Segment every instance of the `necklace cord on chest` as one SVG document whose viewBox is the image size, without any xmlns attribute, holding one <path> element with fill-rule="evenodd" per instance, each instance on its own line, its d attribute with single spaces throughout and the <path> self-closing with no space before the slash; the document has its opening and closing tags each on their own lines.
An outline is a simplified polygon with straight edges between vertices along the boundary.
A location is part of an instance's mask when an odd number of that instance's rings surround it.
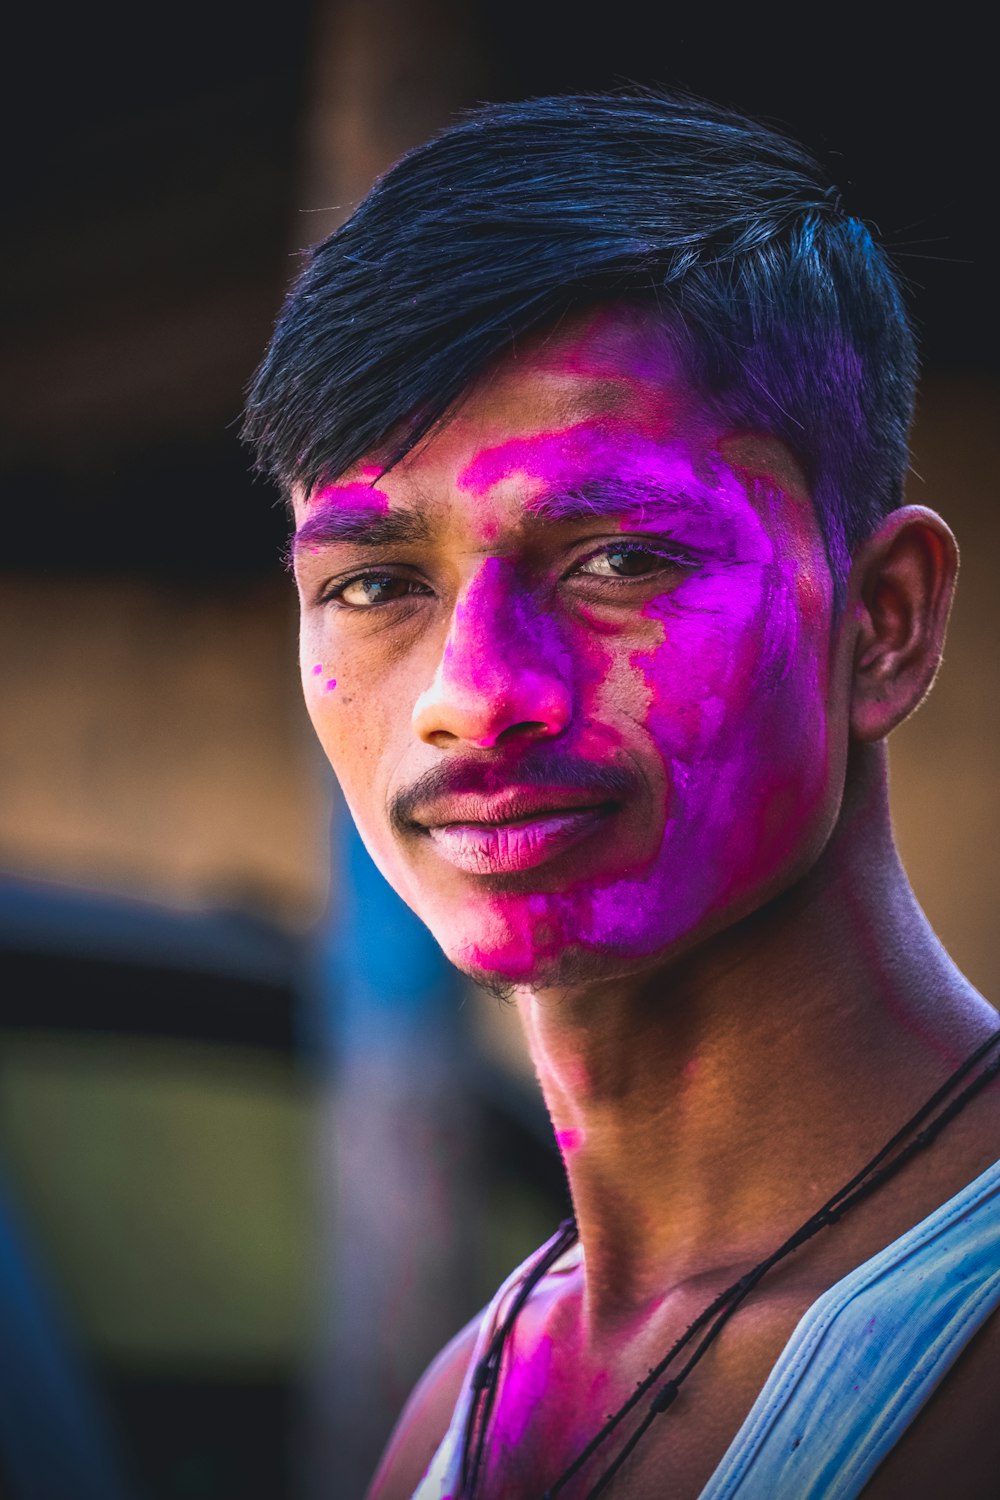
<svg viewBox="0 0 1000 1500">
<path fill-rule="evenodd" d="M 619 1408 L 544 1493 L 541 1500 L 554 1500 L 644 1397 L 653 1389 L 679 1354 L 707 1324 L 709 1329 L 679 1371 L 656 1390 L 641 1421 L 587 1494 L 585 1500 L 595 1500 L 606 1490 L 658 1415 L 670 1409 L 684 1381 L 716 1339 L 731 1316 L 772 1267 L 827 1226 L 831 1225 L 893 1176 L 921 1150 L 930 1145 L 950 1121 L 1000 1072 L 1000 1054 L 993 1058 L 967 1086 L 928 1123 L 924 1124 L 954 1089 L 1000 1040 L 999 1030 L 976 1049 L 884 1146 L 845 1184 L 772 1253 L 714 1299 L 642 1380 Z M 566 1220 L 545 1253 L 531 1267 L 475 1371 L 463 1453 L 463 1496 L 472 1500 L 482 1466 L 489 1422 L 496 1397 L 503 1354 L 517 1316 L 533 1289 L 577 1237 L 574 1220 Z"/>
<path fill-rule="evenodd" d="M 473 1396 L 466 1423 L 463 1449 L 462 1492 L 471 1497 L 474 1493 L 484 1452 L 486 1434 L 497 1392 L 499 1371 L 506 1342 L 521 1309 L 538 1283 L 579 1237 L 575 1220 L 569 1217 L 561 1223 L 555 1237 L 521 1282 L 506 1314 L 477 1365 L 472 1378 Z"/>
<path fill-rule="evenodd" d="M 654 1420 L 673 1403 L 681 1384 L 721 1332 L 726 1322 L 771 1268 L 821 1230 L 839 1220 L 841 1216 L 897 1173 L 913 1156 L 926 1147 L 1000 1069 L 1000 1054 L 970 1084 L 880 1170 L 875 1170 L 924 1122 L 1000 1038 L 999 1031 L 972 1054 L 862 1169 L 770 1255 L 716 1298 L 641 1382 L 629 1398 L 552 1486 L 544 1492 L 543 1500 L 552 1500 L 584 1465 L 600 1445 L 652 1387 L 680 1352 L 716 1313 L 716 1321 L 679 1372 L 661 1388 L 641 1422 L 609 1468 L 587 1494 L 586 1500 L 600 1496 Z"/>
</svg>

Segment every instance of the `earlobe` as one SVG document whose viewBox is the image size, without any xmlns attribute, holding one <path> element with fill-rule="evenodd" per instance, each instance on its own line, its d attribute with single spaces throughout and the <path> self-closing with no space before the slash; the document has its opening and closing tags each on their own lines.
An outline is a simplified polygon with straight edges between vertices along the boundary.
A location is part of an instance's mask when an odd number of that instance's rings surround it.
<svg viewBox="0 0 1000 1500">
<path fill-rule="evenodd" d="M 874 741 L 883 738 L 917 708 L 931 687 L 940 662 L 957 573 L 958 555 L 955 539 L 945 522 L 933 510 L 910 505 L 893 512 L 874 535 L 855 554 L 849 586 L 848 608 L 855 620 L 851 714 L 851 731 L 859 740 Z"/>
</svg>

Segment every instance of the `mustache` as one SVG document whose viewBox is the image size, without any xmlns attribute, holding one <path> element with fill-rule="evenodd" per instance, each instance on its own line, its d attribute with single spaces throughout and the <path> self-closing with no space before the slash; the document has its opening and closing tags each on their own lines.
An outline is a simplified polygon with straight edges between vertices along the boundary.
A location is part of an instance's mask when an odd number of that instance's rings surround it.
<svg viewBox="0 0 1000 1500">
<path fill-rule="evenodd" d="M 603 800 L 623 800 L 641 790 L 637 773 L 624 766 L 602 766 L 565 756 L 544 756 L 504 763 L 468 760 L 442 764 L 429 769 L 408 786 L 394 793 L 388 803 L 389 822 L 396 833 L 411 832 L 416 823 L 414 813 L 418 807 L 434 800 L 460 794 L 487 796 L 504 791 L 512 785 L 536 788 L 560 788 L 593 792 Z"/>
</svg>

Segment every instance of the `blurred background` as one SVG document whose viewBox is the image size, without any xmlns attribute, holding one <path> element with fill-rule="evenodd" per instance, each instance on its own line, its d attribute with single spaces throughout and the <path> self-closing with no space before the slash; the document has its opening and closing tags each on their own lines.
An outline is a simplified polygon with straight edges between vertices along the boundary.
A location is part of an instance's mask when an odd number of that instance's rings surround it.
<svg viewBox="0 0 1000 1500">
<path fill-rule="evenodd" d="M 998 351 L 990 174 L 996 147 L 986 40 L 957 13 L 895 33 L 873 14 L 741 11 L 618 3 L 599 16 L 547 0 L 294 0 L 257 8 L 229 0 L 175 0 L 169 5 L 21 6 L 8 47 L 0 481 L 0 1492 L 49 1499 L 350 1500 L 360 1492 L 415 1374 L 565 1212 L 563 1181 L 510 1012 L 462 987 L 371 868 L 342 816 L 298 699 L 293 592 L 277 560 L 286 524 L 272 492 L 251 480 L 236 436 L 241 398 L 301 249 L 333 228 L 396 155 L 476 101 L 638 82 L 676 84 L 761 115 L 804 139 L 828 164 L 852 209 L 877 224 L 906 278 L 926 364 L 909 496 L 944 512 L 965 552 L 946 666 L 931 701 L 893 738 L 893 796 L 899 839 L 917 891 L 945 942 L 988 996 L 1000 995 L 997 926 L 998 555 Z"/>
</svg>

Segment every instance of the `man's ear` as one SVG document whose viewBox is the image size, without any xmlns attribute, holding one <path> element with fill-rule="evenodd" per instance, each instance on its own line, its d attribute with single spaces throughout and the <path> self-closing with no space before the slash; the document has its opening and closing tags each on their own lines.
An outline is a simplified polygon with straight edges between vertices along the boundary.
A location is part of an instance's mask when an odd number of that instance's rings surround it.
<svg viewBox="0 0 1000 1500">
<path fill-rule="evenodd" d="M 941 658 L 958 569 L 958 549 L 952 532 L 936 513 L 918 505 L 896 509 L 854 555 L 849 584 L 848 610 L 855 620 L 851 714 L 851 732 L 863 742 L 882 739 L 917 707 L 931 688 Z"/>
</svg>

